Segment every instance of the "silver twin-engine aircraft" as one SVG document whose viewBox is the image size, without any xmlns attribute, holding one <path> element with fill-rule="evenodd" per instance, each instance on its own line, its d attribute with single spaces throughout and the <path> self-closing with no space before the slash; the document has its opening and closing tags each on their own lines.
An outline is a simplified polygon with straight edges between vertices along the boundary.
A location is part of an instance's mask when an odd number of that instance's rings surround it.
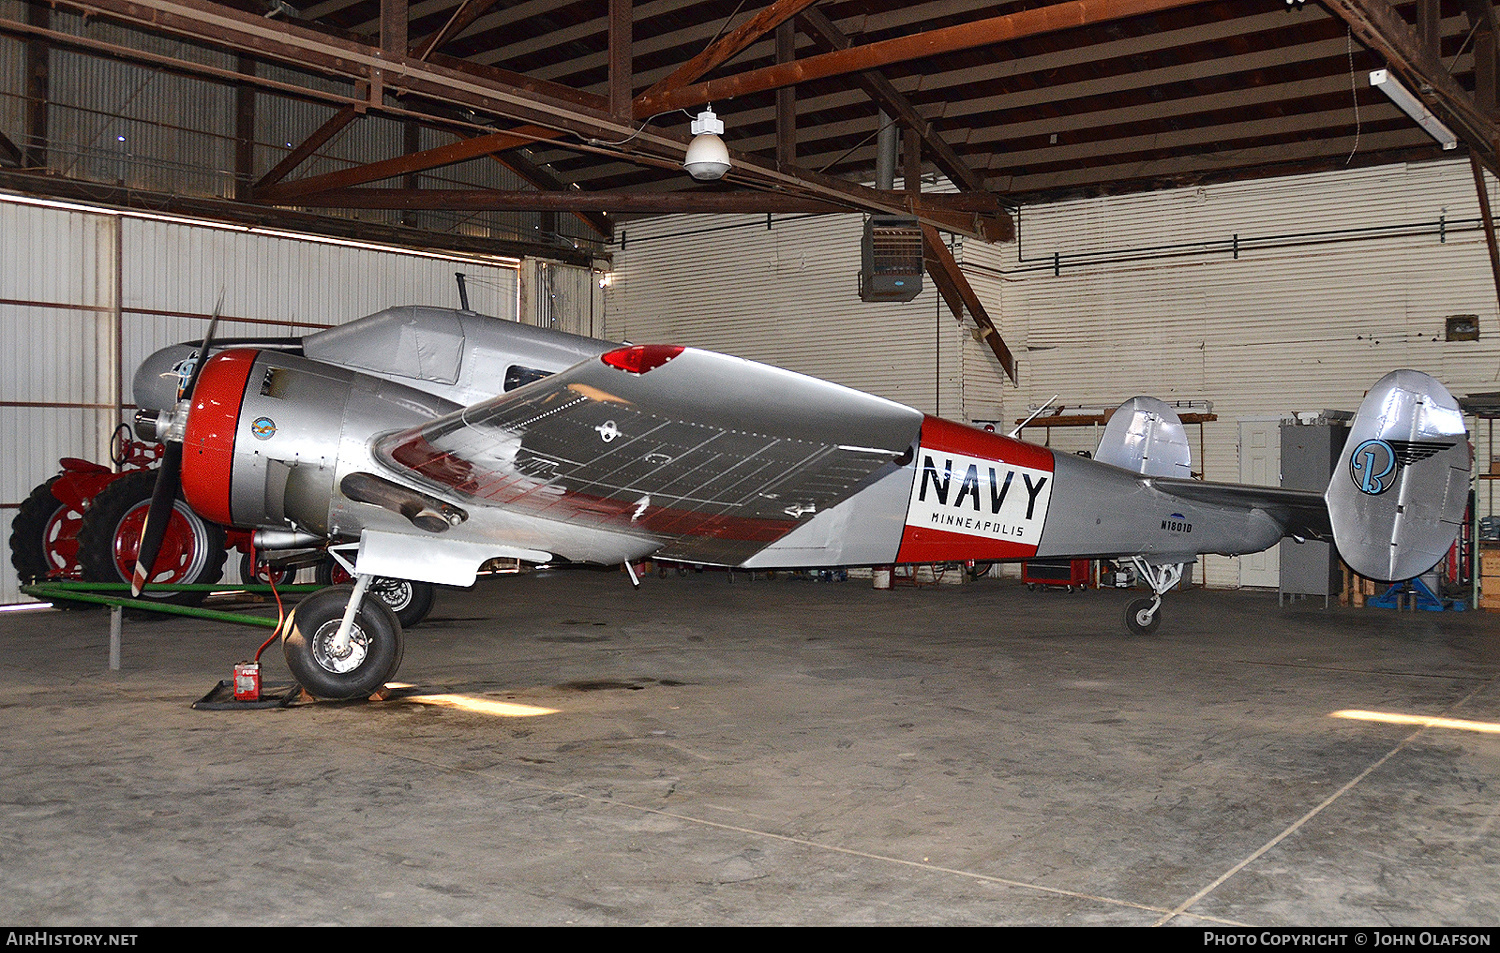
<svg viewBox="0 0 1500 953">
<path fill-rule="evenodd" d="M 138 433 L 167 445 L 136 567 L 135 591 L 149 582 L 176 495 L 207 520 L 255 531 L 258 548 L 289 553 L 325 547 L 344 562 L 353 584 L 322 589 L 297 605 L 282 640 L 292 674 L 315 697 L 344 698 L 368 694 L 392 677 L 402 657 L 401 625 L 367 589 L 376 577 L 467 586 L 491 559 L 631 565 L 649 557 L 750 570 L 1045 558 L 1131 559 L 1154 592 L 1126 612 L 1130 629 L 1149 633 L 1160 621 L 1161 597 L 1201 553 L 1236 555 L 1262 551 L 1283 538 L 1331 540 L 1354 571 L 1383 581 L 1414 578 L 1445 556 L 1464 517 L 1472 455 L 1459 406 L 1439 382 L 1415 370 L 1394 371 L 1368 391 L 1326 493 L 1201 482 L 1190 477 L 1188 440 L 1175 413 L 1161 401 L 1134 397 L 1112 416 L 1092 460 L 926 415 L 908 406 L 771 366 L 694 348 L 609 343 L 448 309 L 400 306 L 302 339 L 291 347 L 214 345 L 211 325 L 198 362 L 192 344 L 163 349 L 145 362 L 135 379 Z"/>
</svg>

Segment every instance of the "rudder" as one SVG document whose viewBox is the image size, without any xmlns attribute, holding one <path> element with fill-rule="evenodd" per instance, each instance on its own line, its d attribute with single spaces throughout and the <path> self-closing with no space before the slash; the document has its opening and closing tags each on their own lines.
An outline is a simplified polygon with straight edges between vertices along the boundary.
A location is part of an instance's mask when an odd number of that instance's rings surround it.
<svg viewBox="0 0 1500 953">
<path fill-rule="evenodd" d="M 1184 426 L 1174 410 L 1167 403 L 1155 398 L 1139 396 L 1126 401 L 1110 416 L 1094 456 L 1095 460 L 1123 468 L 1142 475 L 1185 478 L 1191 478 L 1191 451 Z"/>
<path fill-rule="evenodd" d="M 1462 524 L 1467 501 L 1472 458 L 1461 408 L 1443 385 L 1431 376 L 1414 370 L 1396 370 L 1385 376 L 1369 391 L 1362 402 L 1324 497 L 1340 555 L 1355 572 L 1372 579 L 1392 581 L 1412 578 L 1431 568 L 1450 548 Z"/>
</svg>

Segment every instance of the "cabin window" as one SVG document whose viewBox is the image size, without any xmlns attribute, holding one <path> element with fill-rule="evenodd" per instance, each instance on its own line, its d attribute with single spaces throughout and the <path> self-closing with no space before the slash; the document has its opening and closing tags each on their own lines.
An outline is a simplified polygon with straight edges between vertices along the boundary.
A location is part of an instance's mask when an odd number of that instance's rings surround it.
<svg viewBox="0 0 1500 953">
<path fill-rule="evenodd" d="M 507 370 L 504 381 L 504 391 L 508 392 L 526 385 L 551 375 L 550 371 L 518 365 L 511 365 Z"/>
</svg>

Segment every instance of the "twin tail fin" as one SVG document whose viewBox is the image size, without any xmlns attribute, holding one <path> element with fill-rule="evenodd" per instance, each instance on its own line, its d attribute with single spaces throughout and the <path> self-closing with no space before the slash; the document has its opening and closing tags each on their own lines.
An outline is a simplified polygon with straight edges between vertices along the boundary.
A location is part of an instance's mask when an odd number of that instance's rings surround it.
<svg viewBox="0 0 1500 953">
<path fill-rule="evenodd" d="M 1473 458 L 1461 408 L 1441 383 L 1424 373 L 1400 369 L 1385 376 L 1368 392 L 1360 406 L 1324 497 L 1340 555 L 1355 572 L 1372 579 L 1392 581 L 1417 577 L 1446 555 L 1463 523 Z"/>
</svg>

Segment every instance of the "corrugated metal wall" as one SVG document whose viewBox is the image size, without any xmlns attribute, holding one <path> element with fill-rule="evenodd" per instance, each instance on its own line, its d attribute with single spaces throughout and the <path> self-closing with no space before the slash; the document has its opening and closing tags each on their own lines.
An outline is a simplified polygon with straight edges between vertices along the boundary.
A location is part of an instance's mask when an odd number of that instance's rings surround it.
<svg viewBox="0 0 1500 953">
<path fill-rule="evenodd" d="M 0 397 L 0 505 L 7 531 L 17 507 L 35 487 L 57 472 L 59 457 L 75 456 L 106 463 L 109 437 L 115 426 L 130 416 L 129 380 L 142 359 L 161 346 L 201 336 L 222 288 L 226 321 L 218 332 L 225 336 L 296 336 L 399 304 L 419 303 L 458 307 L 455 272 L 465 272 L 472 309 L 514 321 L 517 297 L 516 265 L 500 261 L 478 261 L 191 223 L 21 203 L 0 198 Z M 0 604 L 21 600 L 8 552 L 0 585 Z"/>
<path fill-rule="evenodd" d="M 118 221 L 110 216 L 44 209 L 0 201 L 0 339 L 0 495 L 6 538 L 18 505 L 40 484 L 58 471 L 58 459 L 68 455 L 107 461 L 109 438 L 119 418 L 116 400 L 117 313 L 115 303 Z M 8 551 L 0 583 L 0 604 L 18 601 L 19 594 Z"/>
<path fill-rule="evenodd" d="M 606 322 L 609 337 L 707 346 L 821 376 L 957 419 L 1014 421 L 1055 394 L 1064 405 L 1105 409 L 1135 394 L 1211 402 L 1220 420 L 1192 433 L 1195 459 L 1209 480 L 1239 480 L 1238 419 L 1330 409 L 1354 410 L 1367 387 L 1390 369 L 1409 365 L 1439 375 L 1456 394 L 1500 390 L 1500 319 L 1469 164 L 1457 161 L 1287 178 L 1028 207 L 1019 218 L 1019 242 L 998 247 L 965 240 L 958 250 L 966 272 L 1019 360 L 1020 386 L 1005 383 L 991 355 L 939 311 L 930 289 L 909 305 L 864 305 L 856 296 L 860 223 L 856 216 L 742 222 L 723 230 L 688 217 L 629 224 L 617 253 Z M 1480 341 L 1445 342 L 1445 317 L 1477 313 L 1482 329 Z M 1210 585 L 1238 585 L 1238 561 L 1211 557 L 1204 568 Z M 1057 430 L 1051 445 L 1066 451 L 1093 449 L 1097 433 Z M 1479 432 L 1477 455 L 1488 460 L 1487 432 Z M 1028 439 L 1046 440 L 1046 431 L 1028 431 Z"/>
<path fill-rule="evenodd" d="M 590 337 L 603 336 L 604 295 L 600 279 L 607 272 L 598 268 L 587 268 L 550 261 L 528 258 L 523 261 L 519 273 L 519 320 L 532 325 Z"/>
</svg>

